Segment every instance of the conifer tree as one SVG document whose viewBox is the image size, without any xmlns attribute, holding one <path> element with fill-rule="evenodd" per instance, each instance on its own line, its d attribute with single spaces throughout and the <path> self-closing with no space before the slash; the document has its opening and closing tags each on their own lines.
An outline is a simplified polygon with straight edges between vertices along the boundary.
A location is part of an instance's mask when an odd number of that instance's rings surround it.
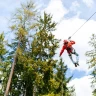
<svg viewBox="0 0 96 96">
<path fill-rule="evenodd" d="M 6 47 L 10 47 L 10 52 L 7 52 L 6 59 L 7 60 L 3 60 L 2 58 L 4 64 L 3 64 L 3 70 L 0 71 L 5 72 L 7 73 L 5 74 L 4 72 L 3 77 L 4 77 L 3 81 L 2 86 L 3 89 L 1 90 L 3 94 L 2 96 L 3 96 L 5 91 L 10 71 L 14 62 L 15 62 L 14 71 L 10 88 L 8 95 L 13 96 L 21 96 L 19 95 L 28 96 L 46 96 L 50 94 L 54 94 L 49 96 L 61 96 L 62 94 L 65 96 L 70 96 L 72 95 L 67 95 L 70 93 L 67 87 L 67 83 L 70 81 L 71 77 L 67 79 L 65 77 L 66 71 L 67 69 L 65 65 L 64 67 L 61 59 L 60 64 L 59 62 L 60 67 L 57 67 L 58 62 L 57 61 L 59 60 L 54 59 L 54 57 L 56 53 L 56 51 L 59 46 L 59 41 L 61 40 L 56 39 L 54 35 L 51 33 L 55 30 L 56 24 L 56 23 L 52 21 L 52 17 L 50 14 L 46 14 L 46 12 L 44 12 L 43 17 L 37 17 L 37 15 L 33 2 L 30 1 L 25 4 L 21 4 L 21 8 L 17 9 L 16 13 L 12 18 L 12 26 L 10 26 L 11 29 L 14 35 L 14 39 L 12 39 L 12 42 Z M 0 46 L 0 47 L 3 46 L 1 50 L 0 51 L 0 56 L 5 58 L 4 56 L 6 53 L 6 49 L 4 49 L 4 47 L 3 42 Z M 54 70 L 58 70 L 56 74 Z M 0 39 L 1 40 L 0 42 L 4 40 L 5 39 Z M 60 78 L 61 78 L 61 80 L 57 79 Z M 2 60 L 1 62 L 0 64 L 2 64 Z M 6 66 L 6 69 L 4 69 L 5 68 Z M 64 75 L 63 73 L 64 70 Z M 60 86 L 63 85 L 62 87 Z M 15 55 L 15 59 L 14 57 Z"/>
<path fill-rule="evenodd" d="M 7 78 L 8 76 L 8 75 L 10 67 L 9 68 L 10 64 L 9 66 L 10 62 L 9 60 L 8 60 L 6 55 L 8 54 L 8 51 L 7 51 L 5 46 L 7 42 L 6 43 L 5 38 L 4 33 L 1 33 L 0 36 L 0 83 L 3 85 L 5 85 L 1 87 L 0 92 L 0 96 L 3 96 L 4 94 L 5 87 L 6 83 L 6 79 L 9 79 Z"/>
<path fill-rule="evenodd" d="M 59 87 L 55 90 L 57 94 L 58 92 L 59 96 L 75 96 L 75 91 L 74 93 L 75 90 L 73 86 L 71 87 L 69 87 L 67 86 L 70 81 L 72 78 L 72 76 L 71 76 L 68 78 L 66 78 L 66 73 L 68 69 L 66 65 L 65 67 L 63 60 L 62 62 L 62 58 L 60 58 L 60 61 L 57 65 L 57 70 L 56 77 L 56 81 L 58 81 L 59 85 Z"/>
<path fill-rule="evenodd" d="M 31 88 L 33 87 L 28 87 L 30 88 L 29 93 L 26 93 L 26 87 L 28 86 L 25 81 L 27 80 L 27 84 L 29 83 L 27 79 L 28 79 L 28 75 L 30 72 L 30 74 L 32 73 L 28 70 L 32 67 L 29 67 L 28 63 L 30 60 L 28 56 L 28 52 L 30 49 L 30 44 L 31 42 L 30 37 L 32 40 L 32 34 L 33 34 L 35 29 L 37 25 L 35 21 L 35 17 L 36 17 L 35 13 L 36 13 L 35 7 L 33 3 L 33 2 L 30 1 L 25 4 L 21 4 L 21 8 L 20 8 L 16 10 L 16 14 L 12 17 L 12 25 L 10 27 L 14 35 L 13 35 L 15 39 L 11 41 L 13 42 L 7 46 L 10 47 L 11 50 L 7 56 L 8 59 L 10 59 L 10 67 L 8 71 L 9 71 L 7 76 L 4 77 L 8 79 L 5 80 L 8 81 L 8 80 L 10 69 L 12 69 L 11 66 L 15 65 L 14 73 L 12 78 L 11 87 L 10 85 L 9 95 L 15 96 L 19 96 L 20 94 L 29 94 L 30 92 L 30 95 L 25 95 L 28 96 L 32 96 L 31 94 L 33 89 Z M 6 87 L 7 82 L 6 84 L 6 82 L 4 83 L 6 85 L 1 85 L 4 87 L 3 93 L 5 91 Z M 15 62 L 16 64 L 13 63 Z M 15 55 L 15 59 L 14 57 Z M 27 73 L 26 71 L 27 69 Z"/>
<path fill-rule="evenodd" d="M 56 64 L 57 60 L 54 60 L 53 57 L 54 57 L 56 53 L 55 54 L 56 49 L 60 46 L 58 46 L 59 40 L 55 39 L 55 37 L 52 33 L 53 30 L 54 32 L 56 24 L 55 22 L 52 22 L 52 17 L 49 13 L 49 15 L 44 12 L 44 13 L 43 17 L 40 17 L 38 21 L 39 22 L 39 26 L 36 33 L 34 37 L 34 39 L 32 43 L 32 54 L 34 58 L 36 61 L 36 63 L 38 67 L 38 75 L 40 75 L 36 77 L 38 77 L 35 81 L 35 83 L 38 93 L 42 95 L 41 96 L 45 94 L 51 93 L 53 89 L 51 88 L 53 88 L 52 84 L 53 76 L 53 70 L 56 66 Z"/>
<path fill-rule="evenodd" d="M 94 95 L 92 96 L 95 96 L 96 94 L 96 88 L 94 87 L 96 84 L 96 35 L 94 34 L 92 34 L 92 36 L 89 42 L 89 44 L 92 48 L 92 50 L 86 52 L 86 56 L 90 58 L 87 60 L 88 65 L 89 63 L 89 68 L 93 68 L 92 72 L 91 73 L 91 74 L 93 77 L 92 81 L 93 79 L 92 84 L 93 88 L 95 88 L 93 92 Z"/>
</svg>

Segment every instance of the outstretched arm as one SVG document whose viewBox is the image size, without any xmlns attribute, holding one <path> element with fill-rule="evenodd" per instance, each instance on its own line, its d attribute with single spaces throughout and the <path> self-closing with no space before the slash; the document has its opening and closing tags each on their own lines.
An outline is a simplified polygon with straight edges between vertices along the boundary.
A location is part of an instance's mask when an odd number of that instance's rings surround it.
<svg viewBox="0 0 96 96">
<path fill-rule="evenodd" d="M 61 50 L 60 55 L 61 56 L 65 49 L 64 45 Z"/>
</svg>

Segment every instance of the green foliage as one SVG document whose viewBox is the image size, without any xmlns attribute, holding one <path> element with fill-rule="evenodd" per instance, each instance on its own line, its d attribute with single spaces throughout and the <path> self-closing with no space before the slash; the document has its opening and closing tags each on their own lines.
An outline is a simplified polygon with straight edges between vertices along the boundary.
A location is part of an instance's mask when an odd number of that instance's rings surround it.
<svg viewBox="0 0 96 96">
<path fill-rule="evenodd" d="M 62 62 L 62 58 L 61 57 L 60 61 L 57 66 L 57 70 L 56 77 L 55 77 L 58 82 L 59 82 L 59 84 L 58 88 L 54 91 L 58 94 L 60 94 L 60 96 L 75 96 L 74 93 L 75 95 L 74 88 L 72 87 L 67 87 L 67 85 L 70 81 L 72 77 L 72 76 L 68 78 L 66 78 L 67 66 L 65 66 L 63 60 Z"/>
<path fill-rule="evenodd" d="M 74 94 L 74 89 L 72 88 L 68 88 L 67 85 L 71 79 L 73 77 L 66 78 L 66 76 L 67 66 L 64 66 L 62 60 L 62 58 L 58 64 L 58 60 L 54 59 L 54 57 L 56 53 L 56 51 L 59 46 L 59 41 L 61 40 L 56 39 L 54 35 L 51 33 L 55 30 L 56 24 L 56 23 L 52 21 L 52 16 L 49 14 L 44 13 L 42 17 L 40 16 L 37 17 L 37 14 L 33 3 L 31 2 L 27 2 L 26 4 L 22 4 L 20 9 L 18 9 L 12 19 L 12 24 L 10 27 L 14 35 L 14 38 L 11 43 L 6 47 L 10 47 L 10 51 L 8 52 L 6 56 L 6 60 L 3 60 L 2 71 L 1 69 L 3 79 L 2 88 L 0 91 L 3 95 L 4 94 L 10 71 L 12 62 L 14 62 L 14 55 L 16 55 L 16 60 L 15 58 L 16 63 L 9 92 L 9 95 L 12 96 L 18 96 L 22 94 L 22 95 L 27 96 L 71 96 L 73 91 Z M 7 52 L 5 48 L 4 50 L 4 45 L 3 42 L 1 46 L 0 44 L 0 48 L 2 48 L 0 51 L 0 55 L 4 56 L 6 53 Z M 0 42 L 4 40 L 4 36 L 3 38 L 0 34 Z M 53 71 L 56 70 L 57 72 Z M 1 61 L 0 64 L 2 64 Z"/>
<path fill-rule="evenodd" d="M 93 96 L 96 96 L 96 88 L 93 92 Z"/>
<path fill-rule="evenodd" d="M 54 60 L 53 58 L 56 53 L 55 54 L 56 49 L 60 46 L 58 46 L 59 40 L 55 39 L 54 34 L 53 36 L 52 31 L 56 28 L 54 28 L 56 24 L 53 22 L 52 24 L 51 18 L 52 18 L 51 16 L 46 14 L 47 13 L 44 13 L 44 17 L 41 18 L 41 16 L 38 20 L 39 26 L 32 42 L 32 55 L 37 62 L 36 65 L 37 63 L 38 69 L 38 73 L 41 74 L 42 78 L 40 79 L 41 83 L 41 84 L 39 83 L 38 85 L 38 82 L 35 82 L 35 83 L 37 87 L 38 93 L 42 95 L 39 96 L 42 96 L 44 94 L 51 93 L 53 91 L 53 87 L 57 86 L 56 85 L 55 82 L 53 85 L 53 82 L 57 81 L 53 79 L 53 68 L 55 68 L 57 60 Z"/>
<path fill-rule="evenodd" d="M 93 76 L 92 86 L 94 87 L 94 85 L 96 85 L 96 35 L 95 34 L 92 34 L 92 36 L 91 39 L 90 39 L 89 44 L 92 47 L 92 50 L 86 52 L 86 56 L 89 57 L 89 60 L 87 60 L 88 65 L 89 64 L 89 68 L 93 68 L 92 72 L 91 72 L 91 75 Z M 95 94 L 93 96 L 95 96 L 96 95 L 96 92 L 94 90 L 93 93 Z M 96 89 L 95 89 L 96 90 Z"/>
<path fill-rule="evenodd" d="M 4 33 L 1 33 L 0 36 L 0 62 L 2 58 L 3 59 L 5 58 L 3 57 L 6 53 L 6 50 L 4 46 L 5 43 L 4 38 Z"/>
<path fill-rule="evenodd" d="M 7 82 L 6 81 L 8 78 L 9 73 L 8 75 L 9 71 L 8 71 L 10 68 L 10 61 L 8 61 L 7 56 L 6 56 L 8 51 L 5 49 L 6 41 L 4 40 L 5 38 L 4 37 L 4 33 L 1 33 L 0 36 L 0 80 L 2 80 L 2 84 L 4 85 L 0 88 L 0 96 L 3 96 L 4 92 L 4 91 L 1 90 L 5 90 L 6 83 L 3 82 Z"/>
<path fill-rule="evenodd" d="M 89 44 L 92 48 L 92 50 L 86 52 L 86 56 L 90 58 L 90 59 L 86 62 L 90 64 L 89 68 L 95 67 L 96 63 L 96 35 L 94 34 L 93 34 L 90 41 L 89 40 Z"/>
</svg>

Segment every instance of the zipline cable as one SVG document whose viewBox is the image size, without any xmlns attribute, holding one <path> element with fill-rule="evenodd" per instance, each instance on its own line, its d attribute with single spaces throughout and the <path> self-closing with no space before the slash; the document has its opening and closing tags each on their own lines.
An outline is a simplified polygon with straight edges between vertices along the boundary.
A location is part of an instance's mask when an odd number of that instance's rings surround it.
<svg viewBox="0 0 96 96">
<path fill-rule="evenodd" d="M 84 24 L 88 22 L 89 18 L 90 20 L 92 16 L 95 15 L 96 12 L 90 16 L 85 23 L 81 25 L 80 28 L 79 27 L 77 31 L 75 31 L 68 39 L 69 39 L 77 32 L 78 32 L 78 30 L 80 30 L 82 26 L 83 28 Z"/>
</svg>

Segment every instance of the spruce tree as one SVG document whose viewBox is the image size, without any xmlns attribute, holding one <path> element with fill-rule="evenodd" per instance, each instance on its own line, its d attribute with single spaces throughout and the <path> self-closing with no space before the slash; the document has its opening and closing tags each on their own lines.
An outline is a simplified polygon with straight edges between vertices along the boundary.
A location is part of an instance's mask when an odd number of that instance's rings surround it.
<svg viewBox="0 0 96 96">
<path fill-rule="evenodd" d="M 49 13 L 48 15 L 45 11 L 42 17 L 40 16 L 37 17 L 37 15 L 34 4 L 30 1 L 25 4 L 21 4 L 21 8 L 17 9 L 16 13 L 12 18 L 12 22 L 10 27 L 13 33 L 14 39 L 12 39 L 12 42 L 6 46 L 10 48 L 10 51 L 7 52 L 5 48 L 4 50 L 4 47 L 3 42 L 0 46 L 3 46 L 1 50 L 0 51 L 0 55 L 3 59 L 3 57 L 7 60 L 4 60 L 2 59 L 0 64 L 4 63 L 3 64 L 3 70 L 0 71 L 4 74 L 2 75 L 3 77 L 2 90 L 3 96 L 6 88 L 6 86 L 10 72 L 14 63 L 15 66 L 14 67 L 14 72 L 12 78 L 11 85 L 9 90 L 8 95 L 13 96 L 21 96 L 19 95 L 28 96 L 53 96 L 61 96 L 62 94 L 65 96 L 70 96 L 69 93 L 70 93 L 68 87 L 67 88 L 67 83 L 70 81 L 71 77 L 67 79 L 66 79 L 65 75 L 68 67 L 64 66 L 62 60 L 58 63 L 58 60 L 54 59 L 54 57 L 56 53 L 56 51 L 59 46 L 59 41 L 61 40 L 56 39 L 52 32 L 56 30 L 56 23 L 52 21 L 52 17 Z M 54 70 L 58 70 L 56 74 Z M 0 39 L 1 40 L 0 42 L 4 40 L 5 39 Z M 61 66 L 57 67 L 58 64 Z M 6 54 L 6 58 L 4 57 Z M 61 78 L 61 80 L 58 79 Z M 64 70 L 64 75 L 63 73 Z M 62 84 L 62 88 L 61 86 Z"/>
<path fill-rule="evenodd" d="M 59 96 L 75 96 L 75 91 L 74 93 L 75 90 L 73 86 L 69 87 L 67 86 L 70 81 L 72 78 L 72 76 L 71 76 L 67 78 L 66 77 L 67 69 L 68 71 L 67 64 L 65 67 L 63 60 L 62 62 L 62 58 L 60 58 L 60 62 L 57 63 L 57 71 L 55 79 L 56 77 L 56 81 L 58 81 L 59 85 L 57 89 L 55 90 L 57 94 L 58 92 Z"/>
<path fill-rule="evenodd" d="M 92 84 L 93 88 L 95 88 L 93 92 L 94 95 L 92 96 L 95 96 L 96 94 L 96 87 L 95 89 L 96 81 L 96 35 L 94 34 L 93 33 L 91 39 L 90 37 L 89 45 L 91 46 L 92 50 L 86 52 L 86 56 L 90 59 L 87 60 L 87 62 L 89 65 L 90 70 L 92 68 L 93 69 L 91 73 L 91 75 L 93 76 L 92 79 L 93 77 L 92 81 L 93 79 Z"/>
<path fill-rule="evenodd" d="M 0 96 L 3 96 L 4 94 L 4 92 L 6 84 L 8 78 L 10 67 L 10 61 L 11 60 L 7 59 L 8 50 L 6 50 L 6 46 L 5 46 L 7 42 L 6 40 L 5 42 L 5 38 L 4 33 L 1 33 L 0 36 L 0 79 L 1 87 L 0 92 Z M 2 85 L 3 85 L 3 86 L 2 87 Z"/>
<path fill-rule="evenodd" d="M 34 35 L 34 30 L 35 30 L 37 25 L 35 21 L 35 17 L 36 17 L 35 13 L 36 13 L 35 7 L 33 3 L 33 2 L 30 1 L 25 4 L 21 4 L 21 8 L 17 9 L 15 14 L 13 16 L 11 22 L 12 20 L 10 27 L 13 33 L 14 38 L 11 43 L 12 44 L 8 44 L 8 47 L 10 47 L 10 51 L 11 50 L 7 56 L 8 59 L 10 59 L 10 69 L 8 70 L 9 72 L 11 68 L 12 70 L 13 63 L 15 66 L 14 73 L 12 77 L 12 80 L 9 92 L 9 95 L 15 96 L 19 96 L 20 94 L 25 95 L 23 94 L 28 94 L 25 96 L 32 96 L 33 92 L 32 86 L 31 82 L 27 81 L 30 80 L 31 81 L 29 77 L 30 77 L 30 74 L 33 79 L 31 72 L 30 73 L 30 68 L 31 68 L 29 63 L 30 59 L 28 52 L 30 50 L 30 46 L 32 38 L 33 33 Z M 29 89 L 30 89 L 27 93 L 26 89 L 28 90 L 27 88 L 29 84 L 30 82 L 31 88 L 29 85 Z M 8 74 L 6 82 L 7 81 L 8 81 L 9 74 Z M 6 89 L 6 85 L 1 85 L 5 87 L 3 88 Z M 8 93 L 7 91 L 6 95 Z M 15 59 L 14 57 L 15 55 Z M 4 89 L 3 91 L 5 91 Z M 26 83 L 27 82 L 27 85 Z"/>
<path fill-rule="evenodd" d="M 36 33 L 34 37 L 34 39 L 32 43 L 32 55 L 34 58 L 36 62 L 36 64 L 38 67 L 38 75 L 37 77 L 39 78 L 36 78 L 35 83 L 37 89 L 37 93 L 41 96 L 45 94 L 51 93 L 53 90 L 52 82 L 51 82 L 53 79 L 53 74 L 54 76 L 53 70 L 56 66 L 56 64 L 57 60 L 54 60 L 53 57 L 55 56 L 56 52 L 55 52 L 58 47 L 59 47 L 58 42 L 59 44 L 59 40 L 55 39 L 55 37 L 52 33 L 53 30 L 54 32 L 56 24 L 55 22 L 52 22 L 52 16 L 50 14 L 46 14 L 45 11 L 43 17 L 40 17 L 38 20 L 39 26 Z"/>
</svg>

